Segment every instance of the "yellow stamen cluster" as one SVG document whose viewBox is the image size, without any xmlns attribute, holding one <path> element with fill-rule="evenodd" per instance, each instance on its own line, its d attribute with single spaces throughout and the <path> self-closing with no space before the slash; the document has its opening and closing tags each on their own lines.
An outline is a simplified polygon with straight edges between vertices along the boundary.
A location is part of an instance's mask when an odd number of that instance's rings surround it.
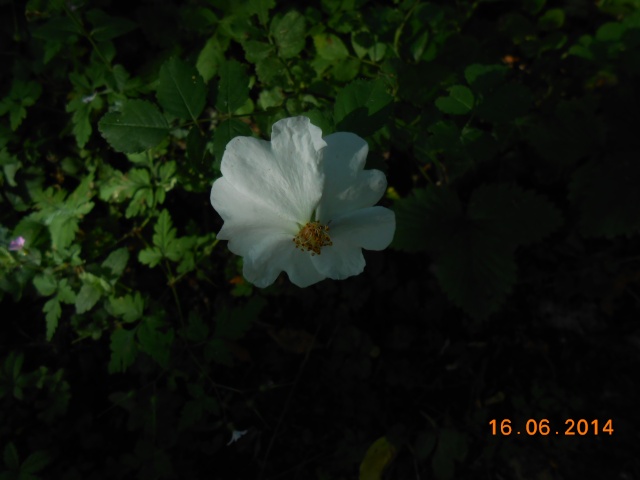
<svg viewBox="0 0 640 480">
<path fill-rule="evenodd" d="M 306 251 L 311 251 L 312 255 L 320 255 L 321 251 L 321 247 L 333 245 L 331 239 L 328 233 L 329 229 L 328 225 L 323 225 L 316 221 L 317 222 L 310 222 L 303 226 L 295 237 L 293 238 L 296 248 Z"/>
</svg>

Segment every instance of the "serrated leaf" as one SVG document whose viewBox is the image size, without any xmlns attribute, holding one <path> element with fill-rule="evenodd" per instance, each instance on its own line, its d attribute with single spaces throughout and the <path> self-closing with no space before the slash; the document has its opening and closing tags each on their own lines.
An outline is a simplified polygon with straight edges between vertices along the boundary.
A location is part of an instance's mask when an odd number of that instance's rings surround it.
<svg viewBox="0 0 640 480">
<path fill-rule="evenodd" d="M 144 151 L 154 147 L 166 137 L 169 131 L 169 127 L 164 117 L 155 105 L 147 101 L 141 100 L 128 100 L 123 106 L 121 112 L 113 112 L 105 114 L 99 122 L 99 129 L 102 135 L 115 150 L 126 153 L 135 153 Z"/>
<path fill-rule="evenodd" d="M 257 14 L 259 20 L 262 25 L 266 25 L 268 20 L 268 14 L 270 9 L 274 8 L 276 3 L 275 0 L 249 0 L 248 5 L 248 11 L 252 14 Z"/>
<path fill-rule="evenodd" d="M 46 302 L 43 308 L 43 313 L 45 313 L 46 327 L 46 335 L 47 341 L 51 341 L 52 338 L 57 328 L 59 320 L 61 316 L 61 308 L 60 303 L 57 297 L 54 297 Z"/>
<path fill-rule="evenodd" d="M 155 248 L 146 248 L 140 251 L 138 256 L 138 260 L 143 264 L 147 265 L 152 268 L 159 264 L 163 257 L 162 253 L 160 252 L 158 248 L 154 247 Z"/>
<path fill-rule="evenodd" d="M 206 92 L 204 82 L 196 68 L 176 58 L 171 58 L 164 63 L 160 70 L 157 97 L 159 103 L 165 111 L 179 118 L 196 120 L 204 108 L 205 104 Z"/>
<path fill-rule="evenodd" d="M 196 63 L 196 68 L 206 84 L 215 76 L 218 71 L 219 66 L 224 63 L 224 51 L 226 47 L 222 45 L 217 33 L 208 40 L 198 56 Z"/>
<path fill-rule="evenodd" d="M 220 76 L 220 80 L 216 105 L 217 110 L 229 114 L 243 106 L 249 97 L 249 78 L 246 73 L 245 66 L 234 60 L 227 60 L 221 67 L 219 71 Z"/>
<path fill-rule="evenodd" d="M 103 293 L 100 289 L 93 285 L 89 283 L 84 283 L 77 295 L 75 304 L 76 310 L 78 314 L 84 313 L 90 310 L 99 300 Z"/>
<path fill-rule="evenodd" d="M 51 271 L 44 271 L 44 272 L 35 276 L 33 280 L 34 285 L 38 292 L 43 296 L 48 296 L 52 295 L 55 291 L 57 287 L 57 283 L 55 277 Z"/>
<path fill-rule="evenodd" d="M 449 95 L 445 97 L 440 97 L 436 99 L 435 104 L 438 109 L 445 113 L 453 115 L 462 115 L 470 112 L 474 105 L 474 95 L 468 87 L 460 85 L 450 87 L 448 90 Z"/>
<path fill-rule="evenodd" d="M 245 52 L 245 57 L 248 62 L 255 64 L 269 57 L 275 51 L 275 47 L 269 43 L 252 40 L 250 40 L 243 43 L 242 45 Z"/>
<path fill-rule="evenodd" d="M 92 26 L 91 35 L 93 39 L 99 42 L 103 42 L 123 35 L 137 28 L 137 23 L 126 18 L 116 17 L 107 14 L 101 10 L 94 9 L 87 12 L 86 17 L 89 22 Z"/>
<path fill-rule="evenodd" d="M 387 92 L 383 82 L 377 79 L 372 81 L 358 80 L 351 83 L 340 91 L 337 96 L 334 108 L 334 118 L 337 130 L 357 133 L 362 136 L 370 135 L 382 127 L 386 122 L 391 111 L 391 105 L 393 98 Z"/>
<path fill-rule="evenodd" d="M 425 189 L 415 189 L 411 196 L 395 201 L 394 210 L 396 217 L 396 232 L 392 244 L 395 248 L 412 252 L 431 250 L 440 251 L 459 227 L 463 220 L 462 206 L 457 196 L 451 190 L 441 187 L 430 186 Z"/>
<path fill-rule="evenodd" d="M 468 216 L 484 231 L 494 236 L 511 248 L 522 245 L 526 245 L 540 240 L 559 228 L 562 222 L 562 218 L 558 209 L 545 198 L 531 191 L 526 191 L 513 184 L 494 184 L 490 185 L 482 185 L 473 192 L 469 202 L 468 211 Z"/>
<path fill-rule="evenodd" d="M 374 442 L 368 449 L 360 465 L 359 472 L 359 480 L 381 480 L 384 470 L 389 466 L 396 456 L 397 448 L 385 437 L 381 437 Z"/>
<path fill-rule="evenodd" d="M 313 36 L 314 44 L 319 56 L 324 59 L 333 61 L 338 60 L 342 60 L 348 57 L 349 53 L 345 45 L 341 39 L 334 34 L 326 33 L 322 33 Z"/>
<path fill-rule="evenodd" d="M 129 259 L 129 253 L 128 249 L 123 247 L 112 252 L 109 255 L 102 263 L 102 267 L 107 268 L 111 271 L 113 278 L 119 278 L 122 274 L 126 266 Z"/>
<path fill-rule="evenodd" d="M 154 227 L 153 241 L 155 246 L 157 246 L 162 253 L 165 253 L 170 250 L 171 244 L 175 241 L 176 231 L 172 226 L 171 218 L 167 209 L 163 209 L 158 218 Z"/>
<path fill-rule="evenodd" d="M 236 340 L 242 337 L 248 329 L 251 324 L 257 317 L 266 304 L 265 299 L 258 297 L 254 297 L 247 302 L 244 306 L 238 307 L 231 309 L 222 309 L 216 317 L 216 321 L 214 335 L 217 338 L 222 338 L 230 340 Z"/>
<path fill-rule="evenodd" d="M 93 108 L 90 101 L 86 101 L 91 98 L 90 96 L 78 95 L 67 104 L 66 111 L 69 113 L 73 112 L 72 119 L 73 127 L 72 132 L 76 139 L 77 144 L 79 148 L 84 148 L 93 131 L 90 114 Z"/>
<path fill-rule="evenodd" d="M 15 446 L 11 441 L 4 447 L 3 457 L 4 463 L 6 467 L 10 470 L 17 472 L 19 471 L 20 465 L 19 458 L 17 450 Z"/>
<path fill-rule="evenodd" d="M 73 291 L 66 278 L 64 278 L 59 282 L 58 287 L 58 292 L 57 297 L 60 302 L 68 304 L 74 304 L 76 299 L 76 293 Z"/>
<path fill-rule="evenodd" d="M 124 322 L 132 323 L 142 317 L 144 309 L 144 301 L 139 291 L 132 295 L 128 294 L 122 297 L 109 297 L 109 305 L 112 313 L 117 316 L 123 319 Z"/>
<path fill-rule="evenodd" d="M 28 456 L 20 467 L 21 475 L 21 479 L 23 473 L 31 474 L 39 472 L 50 463 L 50 456 L 46 452 L 42 451 L 37 451 Z"/>
<path fill-rule="evenodd" d="M 137 347 L 135 343 L 135 330 L 128 330 L 120 328 L 112 332 L 110 345 L 111 355 L 110 361 L 108 366 L 108 370 L 110 374 L 124 372 L 128 367 L 132 365 L 137 354 Z"/>
<path fill-rule="evenodd" d="M 169 328 L 167 331 L 163 331 L 163 323 L 155 318 L 151 317 L 144 320 L 137 329 L 137 335 L 140 350 L 152 357 L 161 367 L 166 367 L 169 361 L 171 346 L 173 342 L 174 334 L 173 329 Z"/>
<path fill-rule="evenodd" d="M 466 224 L 451 237 L 438 256 L 436 262 L 436 276 L 443 290 L 453 303 L 476 319 L 483 319 L 498 310 L 512 289 L 516 279 L 516 266 L 512 252 L 504 247 L 503 243 L 494 237 L 484 233 L 470 224 Z"/>
<path fill-rule="evenodd" d="M 294 10 L 288 12 L 281 18 L 276 17 L 272 22 L 271 27 L 271 31 L 278 47 L 279 57 L 283 59 L 294 58 L 304 48 L 306 31 L 305 28 L 305 18 L 301 14 Z"/>
<path fill-rule="evenodd" d="M 268 85 L 282 86 L 286 86 L 290 84 L 290 82 L 287 78 L 281 61 L 274 56 L 270 56 L 260 61 L 256 64 L 256 72 L 261 82 Z"/>
</svg>

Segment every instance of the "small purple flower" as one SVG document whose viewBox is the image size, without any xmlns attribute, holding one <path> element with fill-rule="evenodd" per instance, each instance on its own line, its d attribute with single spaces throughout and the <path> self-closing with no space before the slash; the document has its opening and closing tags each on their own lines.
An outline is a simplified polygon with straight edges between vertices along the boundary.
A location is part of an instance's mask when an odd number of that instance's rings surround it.
<svg viewBox="0 0 640 480">
<path fill-rule="evenodd" d="M 19 251 L 23 248 L 25 243 L 25 239 L 21 236 L 20 236 L 10 242 L 8 249 L 11 251 Z"/>
</svg>

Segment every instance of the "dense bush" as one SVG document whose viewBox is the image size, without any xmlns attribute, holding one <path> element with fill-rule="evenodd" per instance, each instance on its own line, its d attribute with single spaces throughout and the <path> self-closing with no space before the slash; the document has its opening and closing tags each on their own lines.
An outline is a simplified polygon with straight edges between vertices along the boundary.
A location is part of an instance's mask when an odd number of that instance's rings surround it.
<svg viewBox="0 0 640 480">
<path fill-rule="evenodd" d="M 421 478 L 499 479 L 640 478 L 638 401 L 640 270 L 640 139 L 635 115 L 640 109 L 640 3 L 636 0 L 419 1 L 325 0 L 307 3 L 258 0 L 89 1 L 1 0 L 0 41 L 3 63 L 0 84 L 0 297 L 2 304 L 0 367 L 0 450 L 5 454 L 0 479 L 194 478 L 337 479 Z M 274 121 L 305 114 L 325 133 L 352 131 L 369 141 L 368 167 L 385 171 L 389 185 L 382 203 L 396 213 L 397 230 L 390 250 L 366 253 L 367 267 L 361 276 L 297 289 L 283 274 L 270 288 L 256 288 L 242 278 L 242 261 L 215 238 L 223 222 L 208 200 L 226 144 L 237 135 L 269 138 Z M 512 434 L 502 435 L 503 419 L 511 419 Z M 567 420 L 581 421 L 567 436 Z"/>
</svg>

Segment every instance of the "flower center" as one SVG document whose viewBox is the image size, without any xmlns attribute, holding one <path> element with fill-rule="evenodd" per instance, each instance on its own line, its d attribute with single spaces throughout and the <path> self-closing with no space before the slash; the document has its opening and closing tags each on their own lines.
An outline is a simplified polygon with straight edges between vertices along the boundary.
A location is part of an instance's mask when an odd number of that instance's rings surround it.
<svg viewBox="0 0 640 480">
<path fill-rule="evenodd" d="M 321 247 L 333 245 L 331 239 L 328 233 L 329 229 L 328 225 L 323 225 L 316 221 L 317 222 L 310 222 L 303 226 L 298 233 L 293 239 L 296 247 L 304 251 L 311 251 L 313 255 L 320 255 L 321 251 Z"/>
</svg>

